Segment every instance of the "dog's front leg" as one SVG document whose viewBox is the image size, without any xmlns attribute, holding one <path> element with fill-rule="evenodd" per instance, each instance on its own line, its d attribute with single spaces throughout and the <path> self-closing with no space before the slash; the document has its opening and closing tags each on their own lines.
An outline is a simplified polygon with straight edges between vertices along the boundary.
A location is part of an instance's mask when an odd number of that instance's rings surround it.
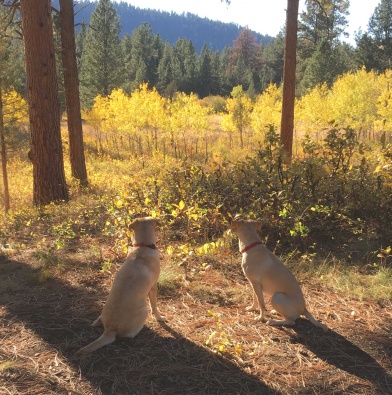
<svg viewBox="0 0 392 395">
<path fill-rule="evenodd" d="M 258 304 L 260 308 L 260 315 L 255 319 L 258 320 L 265 321 L 265 316 L 266 308 L 263 293 L 262 285 L 258 282 L 251 282 L 253 288 L 254 294 L 257 298 Z M 255 297 L 254 299 L 253 306 L 255 303 Z"/>
<path fill-rule="evenodd" d="M 251 311 L 256 310 L 259 306 L 257 296 L 255 292 L 253 290 L 253 301 L 252 305 L 245 308 L 246 311 Z M 252 291 L 253 289 L 253 284 L 252 286 Z"/>
<path fill-rule="evenodd" d="M 161 316 L 159 311 L 157 307 L 157 283 L 155 283 L 152 287 L 149 293 L 149 297 L 152 313 L 158 321 L 165 321 L 165 317 Z"/>
</svg>

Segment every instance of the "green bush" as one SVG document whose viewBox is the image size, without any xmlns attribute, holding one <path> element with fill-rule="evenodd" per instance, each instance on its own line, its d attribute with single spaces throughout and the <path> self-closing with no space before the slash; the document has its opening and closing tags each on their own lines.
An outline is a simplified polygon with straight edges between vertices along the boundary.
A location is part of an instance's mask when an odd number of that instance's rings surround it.
<svg viewBox="0 0 392 395">
<path fill-rule="evenodd" d="M 116 216 L 123 219 L 136 213 L 157 214 L 165 217 L 172 228 L 172 237 L 190 242 L 202 243 L 221 237 L 235 215 L 240 214 L 244 217 L 260 219 L 263 223 L 262 235 L 270 247 L 284 253 L 295 250 L 302 252 L 319 252 L 343 254 L 354 259 L 372 260 L 382 247 L 387 247 L 392 239 L 392 172 L 390 159 L 386 154 L 375 156 L 358 144 L 355 133 L 350 130 L 331 130 L 318 145 L 306 138 L 304 142 L 304 156 L 288 164 L 284 159 L 278 135 L 271 129 L 266 135 L 264 144 L 257 154 L 239 162 L 216 166 L 208 171 L 202 166 L 184 163 L 165 172 L 160 179 L 149 178 L 142 184 L 134 184 L 123 193 L 121 207 L 114 203 Z"/>
</svg>

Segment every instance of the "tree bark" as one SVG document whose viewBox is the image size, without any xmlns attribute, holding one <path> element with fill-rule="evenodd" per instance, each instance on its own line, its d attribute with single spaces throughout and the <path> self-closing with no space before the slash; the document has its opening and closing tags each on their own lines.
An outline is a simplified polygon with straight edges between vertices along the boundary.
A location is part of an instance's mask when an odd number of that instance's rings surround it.
<svg viewBox="0 0 392 395">
<path fill-rule="evenodd" d="M 58 88 L 56 72 L 54 40 L 53 36 L 50 0 L 21 0 L 22 27 L 25 46 L 26 70 L 26 84 L 28 96 L 31 140 L 31 148 L 29 156 L 33 164 L 33 203 L 39 206 L 58 201 L 67 201 L 69 196 L 65 178 L 63 155 L 60 128 L 60 111 L 58 97 Z"/>
<path fill-rule="evenodd" d="M 290 162 L 292 155 L 294 120 L 295 88 L 296 72 L 296 53 L 297 41 L 298 19 L 299 0 L 287 0 L 286 23 L 286 36 L 285 41 L 284 64 L 283 87 L 282 107 L 281 128 L 281 142 Z"/>
<path fill-rule="evenodd" d="M 70 160 L 72 176 L 78 180 L 82 186 L 87 186 L 88 182 L 84 151 L 83 134 L 80 105 L 79 84 L 76 57 L 76 51 L 74 25 L 74 19 L 73 0 L 60 0 L 60 28 L 61 32 L 62 58 L 67 115 L 69 139 Z"/>
<path fill-rule="evenodd" d="M 0 135 L 1 153 L 2 173 L 3 177 L 4 193 L 4 209 L 7 214 L 10 208 L 10 199 L 8 179 L 7 166 L 7 156 L 5 138 L 3 106 L 1 77 L 0 80 Z"/>
</svg>

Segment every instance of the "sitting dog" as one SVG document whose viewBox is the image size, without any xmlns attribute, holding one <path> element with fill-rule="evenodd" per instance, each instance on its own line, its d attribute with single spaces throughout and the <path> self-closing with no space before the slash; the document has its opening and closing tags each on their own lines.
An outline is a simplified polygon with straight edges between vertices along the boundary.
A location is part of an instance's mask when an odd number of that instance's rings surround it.
<svg viewBox="0 0 392 395">
<path fill-rule="evenodd" d="M 260 307 L 260 315 L 256 318 L 264 321 L 266 309 L 263 294 L 271 296 L 271 304 L 275 310 L 283 316 L 284 320 L 270 320 L 267 324 L 280 326 L 285 325 L 294 325 L 296 320 L 300 315 L 304 315 L 315 325 L 322 328 L 325 332 L 328 330 L 327 326 L 321 323 L 314 318 L 306 308 L 304 297 L 298 282 L 290 270 L 283 264 L 279 258 L 267 249 L 262 243 L 257 231 L 261 229 L 261 223 L 256 221 L 246 220 L 234 220 L 231 225 L 231 230 L 236 233 L 239 239 L 239 248 L 242 254 L 242 268 L 245 275 L 253 288 L 253 304 L 246 310 L 254 310 Z"/>
<path fill-rule="evenodd" d="M 148 315 L 147 297 L 149 297 L 152 313 L 158 321 L 164 321 L 157 308 L 157 283 L 160 272 L 160 255 L 156 245 L 157 238 L 155 228 L 158 223 L 155 219 L 148 217 L 137 219 L 128 227 L 134 231 L 132 249 L 124 263 L 116 275 L 110 292 L 101 314 L 92 326 L 104 325 L 104 333 L 96 340 L 76 352 L 77 356 L 89 353 L 103 346 L 114 342 L 116 336 L 133 338 L 140 332 Z"/>
</svg>

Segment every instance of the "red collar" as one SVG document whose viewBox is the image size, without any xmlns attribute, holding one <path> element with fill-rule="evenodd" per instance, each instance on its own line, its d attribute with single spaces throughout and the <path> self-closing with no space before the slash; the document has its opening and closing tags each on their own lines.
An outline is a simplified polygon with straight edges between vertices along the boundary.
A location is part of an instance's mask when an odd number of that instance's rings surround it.
<svg viewBox="0 0 392 395">
<path fill-rule="evenodd" d="M 132 244 L 132 247 L 147 247 L 153 249 L 157 249 L 156 245 L 154 244 L 148 244 L 141 242 L 143 243 L 140 243 Z"/>
<path fill-rule="evenodd" d="M 257 245 L 262 244 L 262 242 L 260 241 L 256 241 L 258 242 L 254 242 L 244 248 L 240 251 L 242 254 L 246 252 L 251 249 Z"/>
</svg>

